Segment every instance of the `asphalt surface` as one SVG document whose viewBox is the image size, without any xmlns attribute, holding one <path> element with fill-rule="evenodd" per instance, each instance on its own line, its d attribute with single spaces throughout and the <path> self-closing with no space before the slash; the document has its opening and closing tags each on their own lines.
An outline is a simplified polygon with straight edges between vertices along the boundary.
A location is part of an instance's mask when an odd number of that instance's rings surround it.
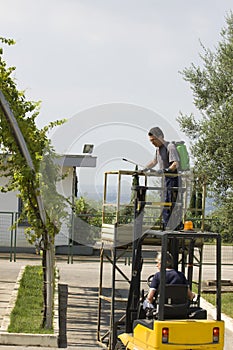
<svg viewBox="0 0 233 350">
<path fill-rule="evenodd" d="M 98 257 L 75 257 L 73 263 L 67 263 L 67 259 L 57 259 L 57 264 L 60 274 L 60 278 L 59 282 L 63 285 L 68 285 L 67 327 L 67 349 L 71 350 L 84 349 L 82 350 L 104 349 L 96 343 L 97 335 L 97 318 L 98 296 L 99 274 L 99 262 Z M 11 262 L 6 257 L 0 260 L 0 325 L 2 320 L 13 290 L 17 277 L 22 266 L 26 265 L 39 264 L 41 263 L 40 259 L 30 255 L 30 258 L 17 258 L 17 262 Z M 225 340 L 225 345 L 224 350 L 232 350 L 233 330 L 231 321 L 226 329 Z M 111 288 L 111 267 L 109 262 L 105 269 L 105 284 Z M 232 279 L 232 266 L 225 266 L 223 269 L 223 275 L 224 279 Z M 204 278 L 208 279 L 212 279 L 214 274 L 210 266 L 204 268 Z M 0 350 L 26 350 L 21 346 L 10 346 L 0 345 Z M 148 275 L 154 272 L 154 266 L 147 265 L 145 271 Z M 131 266 L 122 264 L 122 269 L 127 273 Z M 38 347 L 33 347 L 29 346 L 25 349 L 31 350 L 38 350 Z M 56 348 L 42 348 L 46 350 L 52 350 Z"/>
</svg>

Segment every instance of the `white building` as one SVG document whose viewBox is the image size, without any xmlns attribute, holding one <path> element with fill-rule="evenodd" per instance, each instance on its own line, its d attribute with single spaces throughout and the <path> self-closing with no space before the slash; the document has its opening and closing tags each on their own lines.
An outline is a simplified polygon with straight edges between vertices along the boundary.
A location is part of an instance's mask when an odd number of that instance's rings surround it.
<svg viewBox="0 0 233 350">
<path fill-rule="evenodd" d="M 25 224 L 19 224 L 16 228 L 12 228 L 12 224 L 17 220 L 17 216 L 20 212 L 22 204 L 17 192 L 8 192 L 6 193 L 0 192 L 0 250 L 4 251 L 8 251 L 14 247 L 18 249 L 32 248 L 31 244 L 27 241 L 24 231 L 25 231 Z M 89 154 L 83 154 L 81 155 L 67 155 L 59 157 L 59 164 L 61 167 L 63 173 L 68 174 L 58 185 L 57 191 L 62 194 L 62 195 L 71 199 L 74 194 L 74 186 L 76 174 L 76 168 L 81 167 L 96 167 L 96 157 Z M 55 241 L 55 245 L 68 245 L 69 237 L 69 229 L 65 223 L 60 232 L 56 237 Z M 7 179 L 4 177 L 0 177 L 0 187 L 7 183 Z"/>
</svg>

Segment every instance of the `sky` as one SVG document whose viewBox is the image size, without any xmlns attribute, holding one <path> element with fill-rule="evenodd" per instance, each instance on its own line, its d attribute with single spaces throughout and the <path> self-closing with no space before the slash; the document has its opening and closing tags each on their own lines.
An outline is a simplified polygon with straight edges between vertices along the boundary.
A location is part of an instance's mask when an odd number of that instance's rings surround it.
<svg viewBox="0 0 233 350">
<path fill-rule="evenodd" d="M 121 163 L 122 156 L 131 159 L 143 165 L 150 160 L 154 151 L 147 138 L 147 132 L 150 127 L 158 125 L 163 127 L 166 139 L 176 139 L 185 138 L 180 131 L 176 119 L 180 112 L 198 114 L 193 104 L 192 92 L 188 83 L 184 81 L 180 72 L 192 64 L 202 65 L 200 55 L 202 51 L 200 40 L 206 48 L 213 50 L 221 39 L 220 32 L 226 24 L 225 18 L 232 8 L 232 1 L 228 0 L 104 0 L 1 0 L 0 22 L 1 26 L 0 36 L 15 39 L 16 45 L 4 48 L 4 57 L 9 66 L 16 66 L 15 78 L 19 88 L 24 90 L 28 99 L 36 101 L 41 100 L 41 110 L 37 122 L 38 127 L 42 127 L 51 121 L 67 118 L 68 122 L 65 126 L 55 130 L 51 136 L 56 149 L 61 153 L 80 153 L 84 143 L 95 143 L 94 153 L 98 159 L 98 165 L 94 172 L 94 182 L 97 183 L 103 172 L 112 167 L 132 169 L 132 164 Z M 84 171 L 84 179 L 88 174 Z"/>
</svg>

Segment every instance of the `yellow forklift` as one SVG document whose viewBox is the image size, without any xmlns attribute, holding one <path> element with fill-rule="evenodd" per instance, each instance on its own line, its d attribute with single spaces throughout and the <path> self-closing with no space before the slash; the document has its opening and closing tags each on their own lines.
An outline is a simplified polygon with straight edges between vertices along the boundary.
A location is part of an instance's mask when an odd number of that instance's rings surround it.
<svg viewBox="0 0 233 350">
<path fill-rule="evenodd" d="M 224 344 L 224 323 L 221 319 L 221 235 L 213 233 L 199 233 L 191 231 L 171 232 L 147 230 L 138 241 L 133 265 L 133 270 L 132 279 L 130 285 L 126 313 L 125 331 L 118 335 L 119 341 L 116 343 L 115 350 L 121 350 L 125 349 L 132 350 L 166 350 L 170 349 L 189 350 L 214 349 L 223 350 Z M 195 251 L 202 251 L 203 245 L 205 240 L 210 240 L 215 243 L 216 249 L 216 319 L 208 319 L 207 315 L 207 311 L 200 306 L 200 292 L 201 286 L 198 284 L 197 296 L 195 302 L 189 302 L 187 298 L 187 286 L 183 285 L 166 285 L 166 254 L 168 251 L 174 256 L 174 268 L 185 273 L 191 289 L 192 289 L 193 274 L 193 270 L 197 260 L 195 256 Z M 161 252 L 162 256 L 161 263 L 160 290 L 156 308 L 148 316 L 143 309 L 142 305 L 145 295 L 140 292 L 140 287 L 142 264 L 142 252 L 143 242 L 148 239 L 155 240 L 157 245 L 161 244 Z M 198 278 L 201 282 L 201 261 L 199 261 L 199 274 Z"/>
<path fill-rule="evenodd" d="M 100 345 L 110 350 L 163 350 L 173 349 L 180 350 L 223 349 L 224 343 L 224 323 L 221 319 L 221 236 L 216 233 L 203 232 L 204 208 L 201 212 L 200 227 L 201 231 L 196 232 L 191 227 L 177 230 L 163 231 L 157 220 L 155 224 L 148 222 L 148 218 L 155 218 L 148 215 L 148 210 L 159 211 L 164 207 L 164 203 L 150 198 L 147 194 L 150 191 L 162 191 L 163 187 L 155 183 L 157 175 L 151 179 L 155 182 L 151 186 L 149 177 L 141 173 L 139 181 L 131 187 L 134 194 L 132 203 L 127 208 L 127 212 L 133 213 L 133 220 L 128 222 L 122 215 L 125 209 L 121 201 L 122 183 L 125 176 L 135 176 L 135 172 L 123 171 L 113 171 L 105 173 L 105 185 L 103 206 L 102 243 L 100 254 L 100 274 L 98 304 L 97 340 Z M 211 242 L 214 247 L 215 262 L 213 268 L 216 272 L 216 319 L 209 319 L 207 311 L 202 307 L 201 290 L 203 263 L 203 250 L 205 243 Z M 155 255 L 160 251 L 162 258 L 159 298 L 155 302 L 155 310 L 151 313 L 146 313 L 142 306 L 146 295 L 146 279 L 150 285 L 151 272 L 156 272 L 154 263 Z M 195 289 L 196 298 L 193 303 L 188 302 L 186 286 L 166 286 L 166 255 L 168 251 L 172 254 L 174 261 L 174 268 L 184 273 L 187 279 L 191 290 Z M 190 176 L 182 175 L 182 181 L 180 209 L 183 219 L 186 219 L 185 215 L 190 196 Z M 108 179 L 113 176 L 117 187 L 117 202 L 108 201 Z M 107 262 L 112 267 L 111 282 L 105 278 L 105 266 Z M 150 274 L 145 274 L 150 267 Z M 124 266 L 123 261 L 130 266 Z"/>
</svg>

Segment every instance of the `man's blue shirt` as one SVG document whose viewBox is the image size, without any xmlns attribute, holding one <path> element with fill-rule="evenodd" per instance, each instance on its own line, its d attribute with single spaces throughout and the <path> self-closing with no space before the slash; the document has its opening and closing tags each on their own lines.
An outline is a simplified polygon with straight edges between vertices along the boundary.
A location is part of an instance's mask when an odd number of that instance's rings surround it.
<svg viewBox="0 0 233 350">
<path fill-rule="evenodd" d="M 182 272 L 174 270 L 175 269 L 167 269 L 166 272 L 166 284 L 181 284 L 188 285 L 188 282 L 185 276 Z M 157 272 L 154 276 L 151 283 L 150 288 L 152 288 L 156 290 L 158 290 L 160 283 L 160 272 Z"/>
</svg>

